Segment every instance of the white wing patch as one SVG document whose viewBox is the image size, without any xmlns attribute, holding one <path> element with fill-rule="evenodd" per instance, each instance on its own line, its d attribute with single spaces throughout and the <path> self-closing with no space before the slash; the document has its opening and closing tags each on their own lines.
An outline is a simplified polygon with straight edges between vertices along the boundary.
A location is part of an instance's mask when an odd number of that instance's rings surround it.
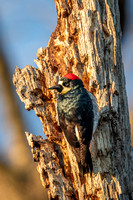
<svg viewBox="0 0 133 200">
<path fill-rule="evenodd" d="M 76 136 L 78 141 L 80 141 L 80 137 L 79 132 L 76 124 L 75 129 Z"/>
<path fill-rule="evenodd" d="M 88 91 L 87 91 L 92 101 L 93 107 L 94 118 L 93 125 L 93 134 L 95 132 L 98 124 L 99 116 L 99 111 L 96 98 Z"/>
</svg>

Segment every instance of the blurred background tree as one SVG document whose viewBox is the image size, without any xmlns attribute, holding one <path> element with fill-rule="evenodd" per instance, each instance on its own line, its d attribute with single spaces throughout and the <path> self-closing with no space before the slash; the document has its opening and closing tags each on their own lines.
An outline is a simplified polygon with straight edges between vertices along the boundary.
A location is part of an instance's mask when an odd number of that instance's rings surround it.
<svg viewBox="0 0 133 200">
<path fill-rule="evenodd" d="M 38 48 L 47 46 L 50 36 L 56 26 L 57 16 L 54 1 L 40 0 L 35 0 L 34 2 L 31 0 L 26 1 L 8 0 L 0 0 L 1 5 L 0 10 L 0 65 L 0 195 L 2 200 L 13 199 L 21 200 L 25 199 L 30 200 L 30 199 L 35 200 L 47 199 L 47 195 L 39 179 L 39 175 L 35 167 L 35 163 L 32 162 L 32 157 L 24 133 L 25 130 L 37 135 L 41 135 L 45 138 L 42 128 L 41 122 L 39 120 L 35 115 L 33 111 L 27 112 L 24 108 L 24 104 L 21 103 L 15 92 L 12 82 L 12 76 L 15 70 L 16 65 L 22 68 L 27 64 L 33 65 L 35 68 L 34 59 Z M 133 68 L 132 64 L 133 56 L 133 25 L 132 21 L 133 13 L 132 6 L 133 8 L 133 0 L 119 0 L 120 4 L 121 18 L 121 25 L 123 33 L 122 42 L 123 62 L 124 62 L 127 86 L 127 91 L 129 103 L 130 119 L 133 123 L 133 92 L 132 88 L 133 80 Z M 133 126 L 132 128 L 132 144 L 133 142 Z"/>
</svg>

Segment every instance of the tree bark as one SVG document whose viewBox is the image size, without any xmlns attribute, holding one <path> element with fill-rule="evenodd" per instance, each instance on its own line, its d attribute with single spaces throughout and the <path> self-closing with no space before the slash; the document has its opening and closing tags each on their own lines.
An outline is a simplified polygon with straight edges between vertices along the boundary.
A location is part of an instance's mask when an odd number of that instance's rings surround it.
<svg viewBox="0 0 133 200">
<path fill-rule="evenodd" d="M 35 169 L 36 164 L 32 160 L 31 154 L 29 151 L 29 146 L 26 140 L 24 133 L 24 126 L 22 122 L 21 114 L 19 108 L 17 100 L 15 97 L 12 83 L 10 79 L 9 67 L 6 61 L 6 57 L 4 55 L 1 46 L 0 48 L 0 90 L 1 94 L 0 99 L 0 116 L 1 122 L 0 126 L 1 130 L 0 129 L 1 145 L 3 140 L 4 142 L 1 148 L 2 150 L 0 154 L 0 199 L 5 200 L 9 199 L 12 200 L 32 200 L 41 199 L 43 194 L 44 199 L 47 200 L 47 191 L 43 189 L 41 184 L 39 181 L 39 175 Z M 2 148 L 4 144 L 4 149 Z"/>
<path fill-rule="evenodd" d="M 99 1 L 91 0 L 55 0 L 58 17 L 56 30 L 52 33 L 48 46 L 44 49 L 40 48 L 37 53 L 37 58 L 34 62 L 38 65 L 38 69 L 28 65 L 22 69 L 17 68 L 14 75 L 13 80 L 18 94 L 24 103 L 27 110 L 33 109 L 42 122 L 44 132 L 48 139 L 48 141 L 28 133 L 26 133 L 27 138 L 32 150 L 34 161 L 38 162 L 38 168 L 43 186 L 48 189 L 49 199 L 58 199 L 62 200 L 79 199 L 79 200 L 86 199 L 114 199 L 118 200 L 133 199 L 133 192 L 132 162 L 131 139 L 128 108 L 125 86 L 125 79 L 121 53 L 121 35 L 118 4 L 118 0 L 103 0 Z M 55 84 L 59 77 L 71 72 L 79 76 L 83 81 L 87 90 L 88 90 L 97 98 L 100 114 L 98 129 L 94 135 L 91 144 L 91 149 L 94 170 L 91 178 L 89 174 L 84 175 L 84 179 L 80 175 L 80 173 L 74 152 L 65 139 L 63 134 L 58 125 L 56 115 L 56 93 L 47 89 Z"/>
</svg>

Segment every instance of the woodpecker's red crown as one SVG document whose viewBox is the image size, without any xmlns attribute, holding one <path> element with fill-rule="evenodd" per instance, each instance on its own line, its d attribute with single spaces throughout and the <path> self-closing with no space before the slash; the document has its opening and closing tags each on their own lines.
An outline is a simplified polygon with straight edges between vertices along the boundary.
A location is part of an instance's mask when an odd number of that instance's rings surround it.
<svg viewBox="0 0 133 200">
<path fill-rule="evenodd" d="M 79 77 L 74 74 L 70 73 L 67 74 L 63 77 L 67 77 L 65 78 L 72 80 L 76 80 L 81 79 Z"/>
<path fill-rule="evenodd" d="M 55 89 L 62 95 L 66 94 L 67 93 L 72 90 L 82 86 L 83 88 L 83 83 L 81 79 L 77 76 L 71 73 L 67 74 L 59 80 L 58 84 L 54 86 L 49 88 L 50 89 Z"/>
</svg>

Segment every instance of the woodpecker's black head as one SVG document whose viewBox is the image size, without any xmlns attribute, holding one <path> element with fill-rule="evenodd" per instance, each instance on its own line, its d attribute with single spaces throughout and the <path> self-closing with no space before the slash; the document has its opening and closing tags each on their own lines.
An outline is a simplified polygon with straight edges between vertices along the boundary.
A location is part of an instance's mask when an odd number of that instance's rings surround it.
<svg viewBox="0 0 133 200">
<path fill-rule="evenodd" d="M 84 87 L 83 84 L 83 83 L 81 79 L 79 79 L 79 77 L 73 74 L 67 74 L 59 80 L 58 84 L 54 86 L 49 88 L 50 89 L 56 89 L 59 93 L 63 95 L 67 93 L 72 90 L 76 89 L 80 87 Z"/>
</svg>

